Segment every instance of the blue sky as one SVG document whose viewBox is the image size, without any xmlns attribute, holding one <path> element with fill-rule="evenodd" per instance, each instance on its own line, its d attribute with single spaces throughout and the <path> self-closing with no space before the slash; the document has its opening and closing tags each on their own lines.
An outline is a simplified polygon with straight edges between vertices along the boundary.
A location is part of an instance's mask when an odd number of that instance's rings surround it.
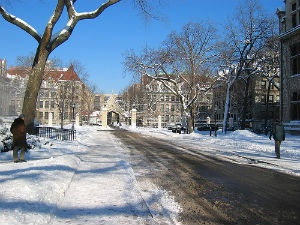
<svg viewBox="0 0 300 225">
<path fill-rule="evenodd" d="M 79 60 L 86 69 L 89 75 L 89 79 L 101 90 L 105 93 L 111 93 L 112 89 L 116 93 L 128 86 L 132 80 L 129 74 L 124 75 L 123 60 L 123 55 L 127 50 L 132 49 L 139 50 L 147 45 L 151 47 L 157 47 L 167 36 L 173 30 L 180 31 L 183 25 L 189 22 L 196 22 L 208 19 L 216 24 L 224 24 L 229 16 L 233 14 L 235 8 L 240 0 L 167 0 L 156 10 L 156 14 L 163 15 L 163 21 L 153 20 L 146 22 L 132 3 L 132 0 L 124 0 L 119 3 L 109 8 L 97 19 L 80 21 L 77 25 L 69 40 L 53 51 L 49 58 L 56 56 L 61 59 L 66 63 L 72 60 Z M 6 58 L 8 62 L 8 66 L 14 66 L 16 61 L 16 56 L 27 56 L 34 52 L 37 46 L 37 42 L 29 35 L 17 27 L 7 22 L 1 16 L 0 21 L 0 59 Z M 9 5 L 2 0 L 7 11 L 24 20 L 42 33 L 46 23 L 51 15 L 57 1 L 53 0 L 13 0 L 14 3 Z M 79 12 L 83 11 L 94 10 L 101 1 L 97 0 L 77 0 L 75 5 Z M 283 5 L 283 0 L 259 0 L 262 6 L 269 14 L 274 14 L 277 8 Z M 65 22 L 57 24 L 57 30 L 64 26 L 66 20 L 62 20 Z"/>
</svg>

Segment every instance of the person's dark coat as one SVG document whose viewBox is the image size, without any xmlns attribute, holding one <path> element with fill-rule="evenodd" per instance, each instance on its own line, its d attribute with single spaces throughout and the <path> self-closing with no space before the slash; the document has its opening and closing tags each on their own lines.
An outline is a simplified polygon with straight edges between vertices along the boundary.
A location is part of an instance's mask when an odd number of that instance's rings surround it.
<svg viewBox="0 0 300 225">
<path fill-rule="evenodd" d="M 13 135 L 13 143 L 12 148 L 16 147 L 15 146 L 28 148 L 28 146 L 26 140 L 26 127 L 23 119 L 19 118 L 18 118 L 16 119 L 15 119 L 11 126 L 10 130 Z"/>
<path fill-rule="evenodd" d="M 280 141 L 280 142 L 285 140 L 285 132 L 283 126 L 279 123 L 278 122 L 274 124 L 272 131 L 270 134 L 270 137 L 269 138 L 271 139 L 272 135 L 275 141 Z"/>
</svg>

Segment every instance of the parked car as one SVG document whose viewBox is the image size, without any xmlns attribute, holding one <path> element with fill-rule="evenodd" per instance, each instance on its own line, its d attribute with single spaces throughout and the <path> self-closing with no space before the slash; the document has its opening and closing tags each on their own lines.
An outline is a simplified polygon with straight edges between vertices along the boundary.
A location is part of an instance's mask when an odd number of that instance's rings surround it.
<svg viewBox="0 0 300 225">
<path fill-rule="evenodd" d="M 171 130 L 172 130 L 173 133 L 181 133 L 182 128 L 183 128 L 181 124 L 179 123 L 178 123 L 174 125 Z"/>
<path fill-rule="evenodd" d="M 170 123 L 167 127 L 168 130 L 172 130 L 173 128 L 174 126 L 175 128 L 175 123 L 171 124 Z"/>
<path fill-rule="evenodd" d="M 197 129 L 199 131 L 208 131 L 212 130 L 213 131 L 219 128 L 218 127 L 218 126 L 214 124 L 202 124 L 198 126 Z"/>
<path fill-rule="evenodd" d="M 187 131 L 187 127 L 182 126 L 182 124 L 178 123 L 176 124 L 174 124 L 176 125 L 172 127 L 172 132 L 175 133 L 181 133 L 183 130 L 183 133 L 186 133 Z"/>
</svg>

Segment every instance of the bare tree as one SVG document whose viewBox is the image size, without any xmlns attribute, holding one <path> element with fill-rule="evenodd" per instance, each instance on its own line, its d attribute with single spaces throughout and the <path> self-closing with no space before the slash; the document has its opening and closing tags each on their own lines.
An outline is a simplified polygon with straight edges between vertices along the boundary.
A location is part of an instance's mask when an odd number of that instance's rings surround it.
<svg viewBox="0 0 300 225">
<path fill-rule="evenodd" d="M 196 24 L 190 23 L 185 25 L 180 33 L 172 32 L 162 46 L 156 50 L 155 49 L 145 48 L 139 56 L 133 51 L 125 57 L 125 65 L 126 69 L 138 76 L 146 75 L 162 84 L 174 95 L 178 97 L 182 106 L 182 115 L 188 117 L 189 131 L 193 131 L 193 121 L 192 119 L 194 104 L 200 91 L 200 86 L 197 80 L 196 76 L 201 75 L 208 65 L 214 59 L 217 46 L 214 39 L 215 37 L 215 31 L 211 25 L 207 24 Z"/>
<path fill-rule="evenodd" d="M 278 90 L 280 90 L 280 87 L 278 86 L 276 81 L 280 80 L 279 79 L 280 60 L 279 55 L 279 40 L 277 32 L 274 30 L 275 31 L 271 37 L 266 40 L 263 51 L 258 60 L 259 68 L 259 70 L 258 75 L 266 79 L 268 84 L 267 94 L 266 101 L 266 109 L 265 120 L 264 127 L 266 136 L 268 132 L 268 130 L 269 114 L 269 104 L 270 106 L 269 98 L 272 86 L 276 88 Z"/>
<path fill-rule="evenodd" d="M 108 8 L 113 5 L 120 2 L 122 0 L 104 0 L 100 1 L 99 6 L 96 10 L 89 12 L 78 12 L 74 4 L 76 0 L 57 0 L 57 3 L 52 15 L 50 17 L 42 34 L 38 32 L 35 28 L 23 20 L 6 11 L 0 3 L 0 12 L 3 18 L 10 23 L 15 25 L 33 37 L 38 42 L 38 46 L 36 50 L 35 55 L 25 93 L 22 112 L 26 115 L 25 120 L 29 132 L 33 132 L 33 124 L 35 113 L 37 97 L 43 79 L 45 66 L 48 58 L 52 51 L 68 40 L 78 22 L 82 20 L 93 19 L 97 17 L 101 14 Z M 61 16 L 65 7 L 66 7 L 68 15 L 68 19 L 65 24 L 65 27 L 55 34 L 53 32 L 55 26 L 62 17 Z M 147 0 L 135 0 L 143 11 L 147 11 Z"/>
<path fill-rule="evenodd" d="M 245 128 L 245 123 L 247 111 L 249 87 L 250 81 L 253 76 L 257 74 L 259 67 L 257 62 L 258 56 L 263 49 L 265 40 L 270 36 L 271 28 L 274 21 L 268 17 L 264 15 L 259 5 L 256 0 L 247 0 L 244 4 L 240 5 L 236 12 L 236 15 L 233 16 L 227 26 L 227 30 L 228 32 L 224 44 L 227 48 L 221 55 L 221 61 L 226 62 L 222 65 L 222 69 L 227 75 L 227 90 L 223 124 L 223 131 L 226 132 L 226 125 L 228 116 L 230 101 L 230 90 L 232 86 L 237 79 L 241 79 L 245 82 L 244 99 L 242 108 L 241 128 Z"/>
</svg>

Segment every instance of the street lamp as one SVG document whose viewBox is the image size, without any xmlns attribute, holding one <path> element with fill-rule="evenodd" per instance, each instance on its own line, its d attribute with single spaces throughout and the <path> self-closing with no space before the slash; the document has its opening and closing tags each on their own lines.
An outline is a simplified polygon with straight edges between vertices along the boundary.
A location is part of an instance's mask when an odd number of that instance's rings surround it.
<svg viewBox="0 0 300 225">
<path fill-rule="evenodd" d="M 74 113 L 76 105 L 74 102 L 71 104 L 72 110 L 72 130 L 74 130 L 75 115 Z"/>
</svg>

